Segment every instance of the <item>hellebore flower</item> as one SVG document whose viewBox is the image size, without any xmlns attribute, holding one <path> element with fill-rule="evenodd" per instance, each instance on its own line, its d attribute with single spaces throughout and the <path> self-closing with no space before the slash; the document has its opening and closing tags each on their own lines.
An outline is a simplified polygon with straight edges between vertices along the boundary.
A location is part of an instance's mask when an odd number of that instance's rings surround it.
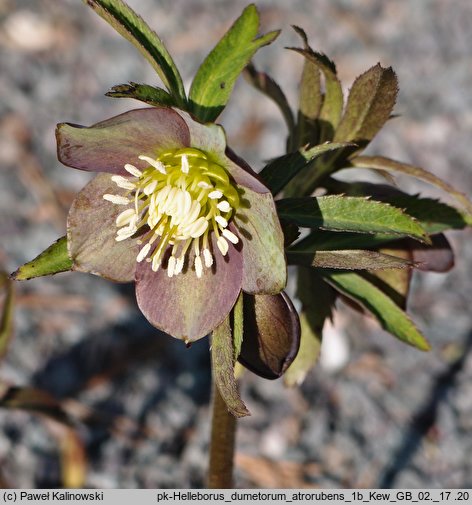
<svg viewBox="0 0 472 505">
<path fill-rule="evenodd" d="M 227 147 L 223 128 L 214 124 L 200 124 L 183 111 L 165 107 L 154 107 L 133 110 L 88 127 L 62 123 L 57 129 L 58 158 L 64 165 L 99 173 L 76 197 L 68 216 L 68 249 L 76 270 L 92 273 L 120 282 L 136 281 L 137 302 L 144 315 L 154 326 L 188 343 L 205 336 L 221 323 L 231 310 L 241 291 L 253 295 L 278 295 L 286 285 L 286 266 L 283 245 L 283 236 L 272 196 L 246 163 L 236 157 Z M 281 305 L 287 306 L 286 298 L 280 294 Z"/>
</svg>

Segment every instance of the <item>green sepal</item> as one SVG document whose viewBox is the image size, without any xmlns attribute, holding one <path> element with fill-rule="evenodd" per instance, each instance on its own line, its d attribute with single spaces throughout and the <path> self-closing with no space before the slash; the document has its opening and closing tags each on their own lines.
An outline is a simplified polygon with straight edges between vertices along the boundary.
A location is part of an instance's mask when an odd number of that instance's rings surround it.
<svg viewBox="0 0 472 505">
<path fill-rule="evenodd" d="M 295 152 L 287 154 L 273 160 L 263 168 L 259 175 L 261 176 L 265 184 L 271 191 L 274 196 L 278 194 L 295 176 L 303 170 L 309 169 L 315 160 L 328 152 L 339 150 L 347 146 L 354 145 L 347 143 L 324 143 L 308 149 L 303 148 Z"/>
<path fill-rule="evenodd" d="M 0 359 L 4 357 L 7 351 L 13 332 L 13 318 L 14 296 L 14 285 L 5 272 L 0 272 L 0 290 L 3 292 L 0 299 L 1 310 L 0 321 Z"/>
<path fill-rule="evenodd" d="M 15 280 L 28 280 L 37 277 L 51 275 L 62 272 L 70 271 L 73 266 L 73 260 L 68 256 L 67 243 L 67 237 L 63 236 L 50 246 L 34 259 L 18 268 L 15 272 L 11 274 L 11 278 Z"/>
<path fill-rule="evenodd" d="M 336 289 L 359 304 L 371 313 L 385 330 L 403 342 L 424 351 L 430 350 L 430 345 L 405 312 L 388 296 L 373 284 L 359 274 L 351 272 L 332 272 L 320 270 L 324 279 Z"/>
<path fill-rule="evenodd" d="M 153 106 L 166 106 L 170 107 L 178 105 L 174 97 L 163 89 L 145 84 L 139 84 L 131 81 L 129 84 L 123 84 L 114 86 L 104 95 L 113 98 L 129 98 L 138 100 Z"/>
<path fill-rule="evenodd" d="M 198 70 L 192 83 L 189 94 L 189 102 L 190 112 L 198 119 L 203 122 L 212 122 L 217 118 L 227 104 L 236 80 L 258 49 L 273 42 L 278 35 L 280 31 L 273 31 L 257 38 L 259 26 L 259 16 L 255 5 L 251 4 L 247 7 L 206 58 Z"/>
<path fill-rule="evenodd" d="M 278 107 L 281 112 L 287 126 L 289 133 L 292 132 L 295 126 L 293 114 L 286 97 L 279 85 L 265 72 L 258 71 L 252 63 L 249 63 L 243 71 L 243 75 L 249 83 L 262 93 L 271 99 Z"/>
<path fill-rule="evenodd" d="M 222 398 L 225 402 L 230 412 L 236 417 L 243 417 L 251 414 L 241 399 L 238 390 L 237 382 L 234 373 L 235 360 L 234 353 L 234 346 L 230 319 L 228 316 L 218 327 L 213 330 L 211 341 L 211 353 L 212 371 L 215 383 Z"/>
<path fill-rule="evenodd" d="M 287 258 L 288 264 L 310 266 L 318 268 L 353 270 L 370 270 L 393 269 L 403 269 L 415 266 L 414 262 L 390 255 L 374 251 L 366 250 L 346 249 L 348 250 L 319 251 L 309 252 L 293 251 L 287 250 Z"/>
<path fill-rule="evenodd" d="M 300 226 L 311 228 L 319 228 L 336 231 L 349 231 L 359 233 L 380 233 L 401 236 L 408 236 L 429 244 L 429 238 L 419 223 L 399 209 L 388 204 L 374 201 L 367 198 L 351 197 L 346 197 L 338 195 L 320 197 L 290 198 L 276 201 L 279 216 Z"/>
<path fill-rule="evenodd" d="M 106 21 L 121 35 L 134 45 L 153 67 L 170 93 L 175 99 L 179 106 L 185 109 L 186 99 L 185 91 L 180 74 L 170 54 L 161 40 L 155 32 L 147 25 L 143 19 L 121 0 L 84 0 L 84 3 L 89 6 Z"/>
</svg>

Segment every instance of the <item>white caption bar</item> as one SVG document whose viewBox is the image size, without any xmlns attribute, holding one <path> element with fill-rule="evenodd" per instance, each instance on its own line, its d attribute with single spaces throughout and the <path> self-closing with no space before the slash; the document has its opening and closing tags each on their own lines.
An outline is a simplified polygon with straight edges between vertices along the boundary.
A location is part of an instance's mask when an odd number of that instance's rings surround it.
<svg viewBox="0 0 472 505">
<path fill-rule="evenodd" d="M 266 503 L 271 505 L 290 504 L 351 504 L 356 505 L 365 503 L 386 504 L 433 504 L 431 503 L 461 505 L 472 504 L 472 490 L 449 489 L 445 490 L 438 489 L 408 490 L 319 490 L 302 489 L 258 490 L 251 489 L 239 490 L 120 490 L 57 490 L 9 489 L 0 491 L 0 503 L 14 503 L 19 505 L 44 504 L 100 503 L 106 505 L 127 505 L 131 503 L 138 505 L 157 504 L 222 504 L 227 503 L 248 505 Z"/>
</svg>

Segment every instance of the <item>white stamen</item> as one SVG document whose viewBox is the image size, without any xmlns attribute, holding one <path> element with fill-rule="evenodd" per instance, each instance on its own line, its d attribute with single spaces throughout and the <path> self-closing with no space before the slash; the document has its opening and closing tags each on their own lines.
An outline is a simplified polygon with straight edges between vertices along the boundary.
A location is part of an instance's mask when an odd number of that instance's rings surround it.
<svg viewBox="0 0 472 505">
<path fill-rule="evenodd" d="M 195 271 L 198 278 L 200 278 L 202 277 L 203 269 L 202 261 L 200 256 L 196 256 L 194 261 Z"/>
<path fill-rule="evenodd" d="M 125 189 L 132 190 L 136 188 L 135 184 L 131 182 L 127 179 L 126 178 L 119 175 L 115 175 L 111 177 L 111 180 L 116 183 L 118 187 Z"/>
<path fill-rule="evenodd" d="M 149 215 L 147 221 L 148 226 L 152 229 L 158 224 L 162 217 L 162 213 L 161 215 L 157 210 L 158 209 L 149 209 Z"/>
<path fill-rule="evenodd" d="M 151 267 L 154 272 L 157 272 L 160 266 L 160 257 L 157 253 L 152 259 L 152 263 Z"/>
<path fill-rule="evenodd" d="M 224 212 L 228 212 L 231 210 L 231 206 L 230 205 L 226 200 L 223 200 L 217 204 L 217 208 L 221 211 Z"/>
<path fill-rule="evenodd" d="M 227 241 L 221 236 L 220 236 L 217 241 L 217 246 L 223 256 L 224 256 L 227 254 L 229 247 Z"/>
<path fill-rule="evenodd" d="M 184 203 L 183 207 L 182 212 L 183 215 L 187 215 L 189 213 L 192 203 L 192 198 L 189 192 L 185 190 L 184 195 Z"/>
<path fill-rule="evenodd" d="M 182 155 L 181 160 L 181 170 L 183 173 L 188 174 L 189 172 L 189 164 L 188 159 L 186 155 Z"/>
<path fill-rule="evenodd" d="M 161 161 L 153 159 L 149 157 L 144 155 L 139 155 L 138 158 L 148 163 L 162 174 L 167 174 L 167 172 L 165 168 L 165 166 Z"/>
<path fill-rule="evenodd" d="M 140 251 L 137 257 L 137 262 L 142 262 L 143 260 L 148 254 L 151 248 L 151 244 L 148 243 L 144 245 Z"/>
<path fill-rule="evenodd" d="M 126 230 L 126 232 L 120 233 L 126 228 L 123 228 L 119 230 L 118 230 L 116 238 L 115 236 L 115 241 L 119 242 L 129 238 L 136 232 L 136 230 L 132 230 L 126 229 Z"/>
<path fill-rule="evenodd" d="M 104 193 L 103 198 L 104 199 L 118 205 L 126 205 L 130 203 L 130 200 L 127 198 L 122 196 L 109 194 L 105 194 Z"/>
<path fill-rule="evenodd" d="M 174 270 L 174 275 L 178 275 L 182 271 L 184 266 L 185 256 L 182 255 L 177 259 L 176 264 Z"/>
<path fill-rule="evenodd" d="M 182 190 L 178 189 L 175 194 L 172 202 L 170 206 L 168 207 L 167 212 L 173 219 L 177 219 L 179 221 L 184 217 L 181 212 L 183 205 L 183 200 L 184 198 Z"/>
<path fill-rule="evenodd" d="M 135 214 L 135 209 L 133 208 L 131 209 L 127 209 L 119 214 L 116 219 L 116 222 L 115 220 L 117 226 L 120 227 L 127 225 Z"/>
<path fill-rule="evenodd" d="M 233 233 L 229 230 L 228 229 L 224 229 L 222 232 L 223 236 L 231 242 L 231 243 L 236 244 L 239 242 L 239 238 Z"/>
<path fill-rule="evenodd" d="M 186 221 L 186 223 L 191 223 L 195 221 L 200 213 L 201 207 L 200 203 L 195 200 L 194 200 L 192 204 L 192 206 L 188 214 Z"/>
<path fill-rule="evenodd" d="M 139 247 L 135 261 L 148 263 L 154 272 L 158 271 L 167 249 L 172 248 L 166 263 L 167 276 L 171 278 L 181 273 L 186 266 L 189 256 L 188 249 L 192 246 L 193 265 L 188 265 L 199 279 L 203 276 L 205 268 L 210 268 L 214 265 L 216 248 L 225 257 L 228 253 L 230 243 L 235 244 L 240 242 L 238 235 L 228 229 L 230 219 L 234 210 L 225 196 L 226 188 L 232 186 L 229 180 L 215 183 L 205 175 L 206 167 L 210 165 L 209 160 L 199 164 L 197 159 L 208 160 L 205 156 L 181 150 L 180 152 L 168 152 L 159 157 L 139 155 L 143 168 L 128 163 L 124 165 L 125 172 L 120 175 L 111 175 L 111 179 L 118 187 L 116 194 L 103 195 L 104 199 L 115 204 L 126 206 L 122 212 L 118 210 L 115 221 L 117 228 L 115 240 L 119 242 L 132 237 Z M 210 247 L 209 239 L 213 241 L 214 232 L 216 247 Z M 139 238 L 135 237 L 141 229 L 142 233 Z"/>
<path fill-rule="evenodd" d="M 173 277 L 173 276 L 175 273 L 176 259 L 174 256 L 170 256 L 169 260 L 168 261 L 168 272 L 167 270 L 168 276 L 169 278 Z"/>
<path fill-rule="evenodd" d="M 208 226 L 208 221 L 203 217 L 201 217 L 195 221 L 191 226 L 188 231 L 188 234 L 193 238 L 197 238 L 201 236 L 207 230 Z"/>
<path fill-rule="evenodd" d="M 228 224 L 227 220 L 220 215 L 216 215 L 214 219 L 221 227 L 225 228 L 229 225 Z"/>
<path fill-rule="evenodd" d="M 218 190 L 214 190 L 208 194 L 208 198 L 213 199 L 218 199 L 222 197 L 223 195 L 223 193 L 222 192 Z"/>
<path fill-rule="evenodd" d="M 125 164 L 124 167 L 127 172 L 134 176 L 139 178 L 140 177 L 142 176 L 142 172 L 136 167 L 133 165 L 129 164 Z"/>
<path fill-rule="evenodd" d="M 169 184 L 165 186 L 160 190 L 154 200 L 154 205 L 157 207 L 166 199 L 172 188 Z"/>
<path fill-rule="evenodd" d="M 182 219 L 187 214 L 184 212 L 185 204 L 185 193 L 187 192 L 181 191 L 177 194 L 175 202 L 176 206 L 176 208 L 173 217 L 176 221 L 180 222 Z"/>
<path fill-rule="evenodd" d="M 130 220 L 128 225 L 119 229 L 117 232 L 117 236 L 133 234 L 137 231 L 136 222 L 137 221 L 135 217 Z"/>
<path fill-rule="evenodd" d="M 156 187 L 158 182 L 157 180 L 154 180 L 152 181 L 144 187 L 143 192 L 147 195 L 149 195 L 153 193 Z"/>
<path fill-rule="evenodd" d="M 205 265 L 208 269 L 209 268 L 213 265 L 213 257 L 209 249 L 205 248 L 204 248 L 202 252 L 203 254 Z"/>
<path fill-rule="evenodd" d="M 179 188 L 173 187 L 169 193 L 169 194 L 167 198 L 162 207 L 162 212 L 167 214 L 168 215 L 172 215 L 176 210 L 176 202 L 177 196 L 180 192 Z"/>
</svg>

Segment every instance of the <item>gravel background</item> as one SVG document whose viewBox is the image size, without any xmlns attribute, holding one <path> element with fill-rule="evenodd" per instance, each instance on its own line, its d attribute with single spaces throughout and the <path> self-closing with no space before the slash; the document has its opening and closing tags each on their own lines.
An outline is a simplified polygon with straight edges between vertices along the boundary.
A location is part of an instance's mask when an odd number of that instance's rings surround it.
<svg viewBox="0 0 472 505">
<path fill-rule="evenodd" d="M 472 334 L 470 269 L 472 265 L 471 232 L 448 234 L 457 254 L 456 268 L 448 275 L 416 274 L 409 310 L 434 347 L 427 355 L 403 346 L 377 328 L 376 324 L 342 307 L 327 334 L 321 364 L 299 390 L 286 390 L 280 381 L 268 382 L 247 373 L 241 391 L 253 415 L 239 423 L 236 476 L 236 487 L 472 487 Z M 16 385 L 32 385 L 50 392 L 81 420 L 76 429 L 86 454 L 86 487 L 203 487 L 208 441 L 209 367 L 207 341 L 201 341 L 188 350 L 168 336 L 160 335 L 137 312 L 132 288 L 82 274 L 63 274 L 18 284 L 15 312 L 15 337 L 0 367 L 0 381 Z M 130 81 L 155 83 L 153 71 L 134 49 L 78 0 L 0 0 L 0 265 L 9 272 L 33 257 L 64 232 L 65 214 L 74 194 L 87 182 L 89 175 L 60 166 L 55 157 L 54 126 L 62 120 L 88 125 L 136 106 L 127 100 L 114 100 L 102 96 L 112 85 Z M 313 47 L 335 59 L 346 90 L 357 75 L 379 61 L 385 66 L 392 65 L 399 76 L 401 90 L 396 110 L 400 115 L 377 138 L 370 150 L 423 166 L 469 194 L 472 189 L 471 151 L 472 125 L 472 4 L 468 1 L 424 0 L 381 1 L 377 0 L 260 0 L 263 31 L 282 27 L 284 33 L 274 45 L 261 51 L 255 62 L 279 81 L 294 104 L 302 58 L 282 48 L 299 43 L 289 25 L 298 24 L 307 30 Z M 239 0 L 128 0 L 165 40 L 187 83 L 205 55 L 246 4 Z M 57 426 L 36 415 L 4 409 L 0 413 L 0 472 L 2 484 L 17 487 L 50 487 L 62 485 L 60 450 L 62 439 Z M 285 132 L 276 108 L 241 81 L 222 119 L 233 148 L 255 166 L 282 152 Z M 434 189 L 408 179 L 401 179 L 403 189 L 437 195 Z"/>
</svg>

